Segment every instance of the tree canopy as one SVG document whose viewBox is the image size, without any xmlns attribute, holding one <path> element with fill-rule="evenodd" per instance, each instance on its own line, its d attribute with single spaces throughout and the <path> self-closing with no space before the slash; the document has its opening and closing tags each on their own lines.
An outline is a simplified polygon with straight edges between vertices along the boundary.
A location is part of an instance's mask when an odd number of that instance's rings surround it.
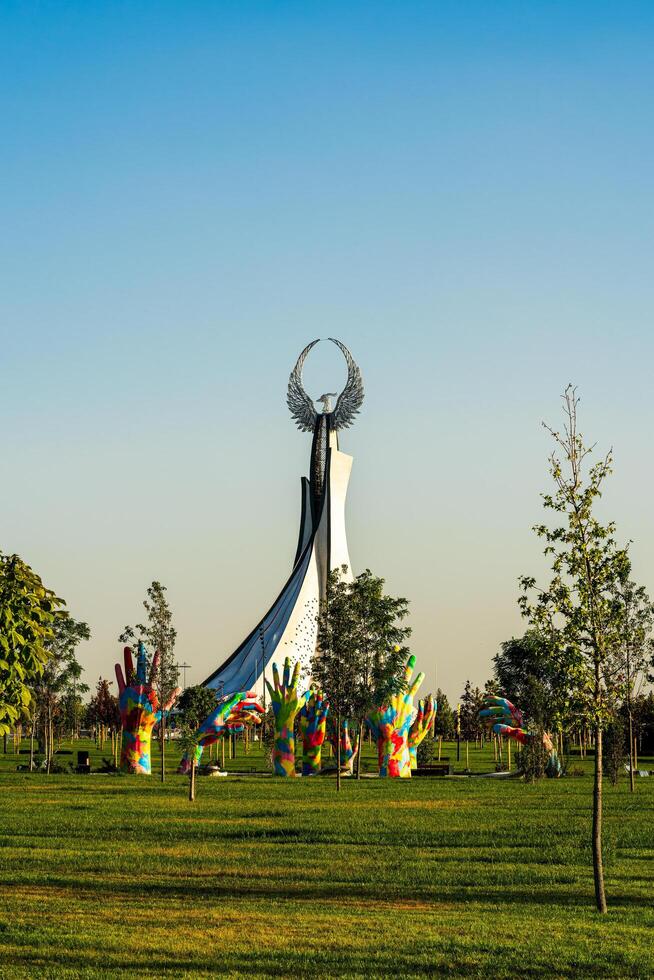
<svg viewBox="0 0 654 980">
<path fill-rule="evenodd" d="M 177 703 L 178 718 L 181 724 L 195 730 L 212 712 L 216 708 L 217 700 L 215 691 L 200 685 L 186 687 Z"/>
<path fill-rule="evenodd" d="M 175 663 L 174 650 L 178 632 L 173 625 L 171 608 L 165 594 L 168 589 L 155 579 L 148 588 L 143 605 L 147 615 L 146 623 L 138 623 L 133 627 L 127 625 L 119 636 L 119 642 L 136 645 L 140 639 L 147 645 L 149 659 L 158 651 L 160 656 L 156 682 L 158 696 L 161 703 L 165 704 L 178 683 L 179 675 L 179 666 Z"/>
<path fill-rule="evenodd" d="M 547 426 L 556 446 L 548 461 L 555 492 L 543 494 L 544 508 L 555 515 L 555 528 L 542 523 L 535 527 L 536 534 L 545 542 L 544 553 L 551 561 L 551 578 L 548 584 L 539 587 L 534 576 L 522 576 L 519 604 L 532 629 L 551 638 L 550 648 L 564 665 L 577 699 L 579 711 L 584 710 L 595 735 L 595 766 L 592 844 L 597 908 L 602 913 L 607 911 L 602 858 L 602 734 L 604 725 L 617 711 L 618 690 L 615 684 L 614 655 L 620 646 L 622 614 L 615 602 L 616 590 L 628 567 L 627 549 L 616 544 L 614 522 L 602 523 L 596 515 L 596 506 L 612 467 L 612 452 L 587 469 L 587 459 L 594 448 L 585 443 L 578 429 L 578 394 L 571 384 L 563 394 L 565 423 L 563 433 Z"/>
<path fill-rule="evenodd" d="M 370 708 L 387 700 L 390 695 L 402 689 L 404 668 L 409 651 L 405 643 L 412 631 L 401 623 L 408 614 L 408 600 L 384 594 L 385 581 L 367 569 L 350 582 L 343 577 L 348 568 L 344 566 L 329 575 L 327 595 L 319 616 L 317 653 L 313 660 L 312 672 L 315 683 L 327 693 L 334 713 L 361 721 Z"/>
<path fill-rule="evenodd" d="M 59 608 L 65 603 L 44 585 L 40 577 L 17 555 L 6 556 L 0 553 L 0 734 L 5 733 L 29 710 L 33 697 L 33 685 L 42 674 L 52 653 L 49 643 L 54 638 L 54 627 Z"/>
</svg>

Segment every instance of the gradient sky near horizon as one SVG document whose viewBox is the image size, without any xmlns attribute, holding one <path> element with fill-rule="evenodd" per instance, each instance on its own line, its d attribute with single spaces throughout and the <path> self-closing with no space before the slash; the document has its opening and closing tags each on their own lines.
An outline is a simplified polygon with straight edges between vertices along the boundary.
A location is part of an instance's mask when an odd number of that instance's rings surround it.
<svg viewBox="0 0 654 980">
<path fill-rule="evenodd" d="M 654 594 L 652 414 L 654 7 L 651 3 L 475 2 L 104 2 L 5 2 L 0 9 L 1 200 L 0 390 L 3 468 L 0 549 L 19 552 L 92 628 L 93 639 L 79 651 L 89 683 L 113 673 L 121 627 L 139 618 L 146 587 L 155 577 L 167 585 L 190 683 L 200 682 L 243 639 L 278 593 L 291 568 L 299 518 L 299 479 L 307 467 L 311 439 L 295 430 L 284 402 L 288 374 L 302 346 L 315 337 L 337 336 L 349 346 L 364 372 L 367 397 L 359 420 L 340 440 L 354 459 L 347 518 L 352 565 L 384 575 L 390 591 L 411 598 L 414 653 L 427 676 L 456 700 L 467 677 L 483 685 L 500 642 L 524 629 L 516 606 L 518 574 L 542 571 L 541 545 L 529 528 L 543 516 L 539 494 L 548 487 L 548 439 L 540 420 L 560 420 L 560 393 L 570 380 L 581 389 L 581 430 L 603 450 L 615 447 L 615 470 L 601 506 L 632 546 L 635 575 Z M 322 343 L 306 362 L 305 385 L 316 396 L 343 383 L 346 371 L 337 351 Z"/>
</svg>

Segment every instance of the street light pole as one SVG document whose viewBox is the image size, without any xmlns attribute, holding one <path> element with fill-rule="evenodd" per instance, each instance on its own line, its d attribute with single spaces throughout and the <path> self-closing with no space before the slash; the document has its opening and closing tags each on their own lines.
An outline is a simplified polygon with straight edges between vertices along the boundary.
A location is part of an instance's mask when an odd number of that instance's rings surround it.
<svg viewBox="0 0 654 980">
<path fill-rule="evenodd" d="M 266 737 L 266 712 L 267 708 L 266 703 L 265 661 L 265 641 L 263 624 L 260 624 L 259 629 L 259 637 L 262 655 L 261 660 L 262 664 L 263 706 L 262 733 L 262 742 Z"/>
</svg>

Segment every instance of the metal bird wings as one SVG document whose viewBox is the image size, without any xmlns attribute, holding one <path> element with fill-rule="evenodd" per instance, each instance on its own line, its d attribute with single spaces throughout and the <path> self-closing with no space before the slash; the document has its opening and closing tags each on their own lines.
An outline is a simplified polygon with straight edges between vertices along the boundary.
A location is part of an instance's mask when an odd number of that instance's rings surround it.
<svg viewBox="0 0 654 980">
<path fill-rule="evenodd" d="M 313 431 L 317 415 L 313 402 L 304 389 L 302 381 L 302 372 L 304 363 L 309 352 L 319 341 L 318 339 L 308 344 L 301 353 L 290 375 L 287 390 L 287 404 L 298 428 L 302 431 Z"/>
<path fill-rule="evenodd" d="M 364 397 L 363 381 L 360 369 L 343 343 L 333 338 L 328 338 L 341 350 L 347 363 L 348 375 L 346 383 L 331 414 L 331 427 L 338 430 L 349 427 L 360 410 Z M 319 341 L 315 340 L 306 346 L 299 356 L 295 366 L 290 375 L 287 392 L 287 404 L 298 428 L 302 431 L 313 431 L 318 416 L 313 401 L 303 387 L 302 376 L 303 365 L 309 352 Z"/>
</svg>

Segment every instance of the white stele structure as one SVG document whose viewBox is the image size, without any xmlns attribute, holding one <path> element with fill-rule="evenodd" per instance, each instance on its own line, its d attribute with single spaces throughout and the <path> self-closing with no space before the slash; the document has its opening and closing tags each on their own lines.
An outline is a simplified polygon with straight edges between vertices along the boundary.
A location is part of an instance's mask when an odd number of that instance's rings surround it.
<svg viewBox="0 0 654 980">
<path fill-rule="evenodd" d="M 346 579 L 352 579 L 345 527 L 345 502 L 353 459 L 339 450 L 337 430 L 350 424 L 364 397 L 360 372 L 346 348 L 338 341 L 334 341 L 345 354 L 348 365 L 348 381 L 332 412 L 329 399 L 325 401 L 326 412 L 318 415 L 301 385 L 302 364 L 315 341 L 302 352 L 290 379 L 288 401 L 299 428 L 313 432 L 313 439 L 309 479 L 302 478 L 302 510 L 297 551 L 291 575 L 274 604 L 237 649 L 205 680 L 204 685 L 223 695 L 246 690 L 264 695 L 264 678 L 272 681 L 272 661 L 282 664 L 286 657 L 300 661 L 305 675 L 310 674 L 310 661 L 316 649 L 317 621 L 321 599 L 325 596 L 328 574 L 347 565 Z"/>
</svg>

